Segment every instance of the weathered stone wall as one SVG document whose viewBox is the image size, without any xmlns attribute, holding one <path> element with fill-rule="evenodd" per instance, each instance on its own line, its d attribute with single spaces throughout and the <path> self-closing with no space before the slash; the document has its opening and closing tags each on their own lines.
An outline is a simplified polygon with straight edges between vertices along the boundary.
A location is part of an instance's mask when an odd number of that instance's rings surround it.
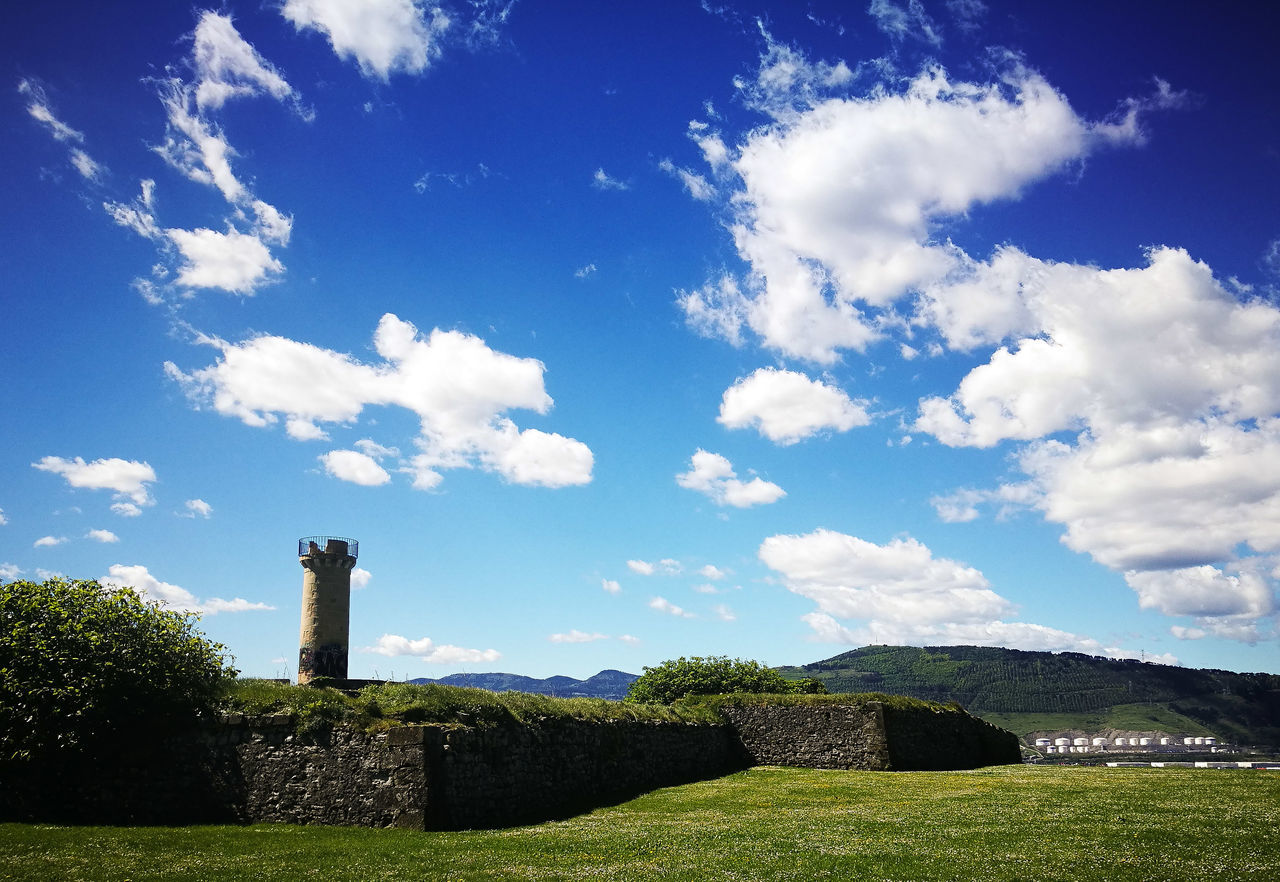
<svg viewBox="0 0 1280 882">
<path fill-rule="evenodd" d="M 956 709 L 898 708 L 875 701 L 851 705 L 728 706 L 724 726 L 668 722 L 547 720 L 540 723 L 479 728 L 432 725 L 399 727 L 375 735 L 345 728 L 299 736 L 289 715 L 248 718 L 234 715 L 200 732 L 139 740 L 94 758 L 67 759 L 42 768 L 0 764 L 0 821 L 41 819 L 87 823 L 156 823 L 273 822 L 425 829 L 463 829 L 537 822 L 616 802 L 655 788 L 706 779 L 757 764 L 876 770 L 955 769 L 1020 761 L 1016 737 Z"/>
<path fill-rule="evenodd" d="M 431 774 L 433 802 L 430 825 L 450 829 L 499 826 L 553 819 L 628 798 L 652 789 L 716 777 L 748 766 L 728 727 L 667 722 L 552 720 L 533 726 L 451 730 L 445 733 L 441 761 Z"/>
<path fill-rule="evenodd" d="M 888 770 L 891 766 L 881 704 L 865 705 L 772 706 L 768 705 L 726 706 L 720 710 L 733 727 L 751 764 L 795 766 L 830 769 Z"/>
<path fill-rule="evenodd" d="M 350 728 L 339 728 L 304 738 L 295 735 L 289 716 L 246 724 L 234 721 L 204 735 L 210 754 L 222 760 L 218 767 L 231 770 L 232 777 L 221 789 L 235 795 L 226 807 L 238 820 L 352 826 L 424 828 L 428 791 L 426 751 L 441 749 L 439 728 L 406 727 L 371 736 Z"/>
<path fill-rule="evenodd" d="M 883 713 L 890 758 L 890 768 L 894 770 L 955 770 L 1022 762 L 1018 736 L 957 708 L 901 707 L 886 703 Z"/>
<path fill-rule="evenodd" d="M 888 770 L 897 771 L 970 769 L 990 765 L 1021 762 L 1017 737 L 957 708 L 904 707 L 874 701 L 848 705 L 825 704 L 805 705 L 729 705 L 720 709 L 735 730 L 751 763 L 834 769 Z"/>
</svg>

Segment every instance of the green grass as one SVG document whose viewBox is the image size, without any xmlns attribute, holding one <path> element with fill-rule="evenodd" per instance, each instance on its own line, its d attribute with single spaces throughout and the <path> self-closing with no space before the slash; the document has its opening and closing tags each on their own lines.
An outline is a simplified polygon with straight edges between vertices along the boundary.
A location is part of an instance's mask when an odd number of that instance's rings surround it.
<svg viewBox="0 0 1280 882">
<path fill-rule="evenodd" d="M 235 880 L 520 879 L 691 879 L 1038 880 L 1129 882 L 1168 880 L 1274 880 L 1280 877 L 1280 773 L 1168 769 L 1046 768 L 1013 766 L 967 772 L 872 773 L 760 767 L 717 780 L 661 790 L 626 803 L 560 822 L 488 832 L 437 833 L 273 825 L 242 827 L 125 828 L 0 825 L 0 880 Z"/>
<path fill-rule="evenodd" d="M 433 723 L 481 726 L 510 722 L 529 723 L 566 718 L 594 721 L 619 720 L 646 720 L 715 723 L 720 720 L 713 710 L 698 708 L 677 708 L 661 705 L 633 704 L 590 698 L 559 698 L 513 691 L 497 693 L 482 689 L 430 684 L 388 683 L 369 686 L 351 696 L 332 688 L 299 687 L 266 680 L 243 679 L 233 682 L 223 700 L 222 710 L 253 715 L 291 713 L 303 730 L 327 723 L 351 723 L 370 730 L 408 723 Z"/>
</svg>

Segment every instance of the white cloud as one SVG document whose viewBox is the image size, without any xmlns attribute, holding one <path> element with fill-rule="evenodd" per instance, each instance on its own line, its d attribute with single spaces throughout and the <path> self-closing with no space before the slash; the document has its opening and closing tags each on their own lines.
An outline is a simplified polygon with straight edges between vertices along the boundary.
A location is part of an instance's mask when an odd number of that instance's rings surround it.
<svg viewBox="0 0 1280 882">
<path fill-rule="evenodd" d="M 8 521 L 4 514 L 3 509 L 0 509 L 0 526 L 7 525 Z"/>
<path fill-rule="evenodd" d="M 624 191 L 630 189 L 630 186 L 625 182 L 615 179 L 610 176 L 600 167 L 594 174 L 592 180 L 593 187 L 600 190 L 609 190 Z"/>
<path fill-rule="evenodd" d="M 935 558 L 927 547 L 913 538 L 899 538 L 880 546 L 851 535 L 820 529 L 805 535 L 777 535 L 767 538 L 758 550 L 761 561 L 781 575 L 788 589 L 817 603 L 817 610 L 802 617 L 821 641 L 859 645 L 870 643 L 998 645 L 1049 651 L 1071 650 L 1116 657 L 1132 657 L 1135 653 L 1101 644 L 1094 639 L 1035 624 L 1002 620 L 1013 611 L 1012 604 L 992 590 L 982 572 L 951 559 Z M 862 620 L 862 626 L 850 629 L 838 620 Z"/>
<path fill-rule="evenodd" d="M 601 579 L 601 586 L 604 591 L 611 594 L 619 594 L 622 590 L 619 582 L 607 579 Z"/>
<path fill-rule="evenodd" d="M 466 663 L 491 662 L 501 658 L 501 653 L 494 649 L 478 650 L 449 645 L 437 645 L 429 638 L 410 639 L 399 635 L 383 634 L 373 647 L 362 647 L 359 651 L 393 657 L 402 656 L 412 656 L 421 658 L 424 662 L 448 665 Z"/>
<path fill-rule="evenodd" d="M 637 573 L 646 576 L 654 574 L 656 569 L 652 563 L 641 560 L 628 560 L 627 563 L 628 568 Z"/>
<path fill-rule="evenodd" d="M 689 471 L 675 476 L 678 485 L 704 494 L 717 504 L 743 508 L 776 502 L 787 494 L 777 485 L 757 477 L 746 483 L 738 479 L 729 460 L 721 455 L 699 449 L 691 458 L 691 467 Z"/>
<path fill-rule="evenodd" d="M 201 16 L 193 36 L 192 63 L 197 74 L 196 105 L 202 110 L 219 108 L 230 98 L 255 96 L 265 92 L 280 101 L 295 96 L 294 91 L 275 67 L 243 39 L 228 16 L 206 11 Z"/>
<path fill-rule="evenodd" d="M 699 569 L 698 572 L 703 577 L 713 581 L 718 581 L 726 577 L 727 573 L 714 565 L 708 564 Z"/>
<path fill-rule="evenodd" d="M 213 509 L 211 505 L 205 501 L 197 498 L 185 501 L 185 507 L 188 513 L 186 516 L 191 518 L 200 517 L 206 519 L 210 517 Z"/>
<path fill-rule="evenodd" d="M 1169 571 L 1204 572 L 1200 567 L 1230 568 L 1254 555 L 1280 552 L 1280 348 L 1280 310 L 1265 301 L 1240 299 L 1181 249 L 1156 248 L 1143 268 L 1110 270 L 1035 260 L 1011 248 L 1000 252 L 990 265 L 1003 281 L 988 289 L 989 303 L 976 311 L 963 306 L 969 279 L 960 280 L 961 294 L 942 284 L 929 292 L 925 313 L 954 347 L 1001 343 L 988 360 L 969 372 L 950 396 L 922 399 L 914 427 L 951 446 L 989 447 L 1006 441 L 1025 442 L 1015 460 L 1030 480 L 989 490 L 963 490 L 934 500 L 943 518 L 972 519 L 979 503 L 996 500 L 1038 508 L 1048 521 L 1065 526 L 1064 544 L 1119 572 L 1156 574 L 1127 578 L 1142 603 L 1175 615 L 1180 603 L 1168 601 L 1193 584 L 1185 574 L 1173 580 Z M 1257 632 L 1235 622 L 1238 615 L 1260 620 L 1275 613 L 1273 606 L 1253 603 L 1252 581 L 1212 580 L 1219 590 L 1243 602 L 1247 612 L 1204 615 L 1205 622 L 1220 618 L 1215 633 L 1254 640 Z"/>
<path fill-rule="evenodd" d="M 650 600 L 648 605 L 650 608 L 662 613 L 677 617 L 686 618 L 696 618 L 695 614 L 689 612 L 660 596 L 655 596 Z"/>
<path fill-rule="evenodd" d="M 326 473 L 341 480 L 365 486 L 376 486 L 388 483 L 391 476 L 372 458 L 355 450 L 333 450 L 319 457 L 325 469 Z"/>
<path fill-rule="evenodd" d="M 909 37 L 936 47 L 942 45 L 942 36 L 919 0 L 907 0 L 905 5 L 889 0 L 871 0 L 868 12 L 875 20 L 878 28 L 892 39 L 899 41 Z"/>
<path fill-rule="evenodd" d="M 593 262 L 577 269 L 574 273 L 574 277 L 581 279 L 584 279 L 597 272 L 597 267 Z"/>
<path fill-rule="evenodd" d="M 360 567 L 355 567 L 351 572 L 350 578 L 352 590 L 362 590 L 368 587 L 372 579 L 372 572 Z"/>
<path fill-rule="evenodd" d="M 64 543 L 68 541 L 66 537 L 57 537 L 50 535 L 36 539 L 32 546 L 36 548 L 45 547 L 53 547 Z"/>
<path fill-rule="evenodd" d="M 450 19 L 440 8 L 422 0 L 286 0 L 280 12 L 298 31 L 315 30 L 324 34 L 338 58 L 355 60 L 365 76 L 387 81 L 393 73 L 419 74 L 440 54 L 439 40 L 450 25 Z"/>
<path fill-rule="evenodd" d="M 110 506 L 111 510 L 118 515 L 125 517 L 139 517 L 142 513 L 142 509 L 137 504 L 127 501 L 117 501 Z"/>
<path fill-rule="evenodd" d="M 728 201 L 737 214 L 731 230 L 739 253 L 752 270 L 740 280 L 724 278 L 681 296 L 680 303 L 693 329 L 740 343 L 747 327 L 768 347 L 794 357 L 831 364 L 843 349 L 861 350 L 884 333 L 883 324 L 897 299 L 942 280 L 965 265 L 965 254 L 953 245 L 934 239 L 938 225 L 984 203 L 1017 197 L 1022 188 L 1107 144 L 1139 140 L 1136 127 L 1084 121 L 1039 74 L 1011 63 L 1000 81 L 985 85 L 952 81 L 940 67 L 927 68 L 903 87 L 879 83 L 862 97 L 822 98 L 822 89 L 849 80 L 772 43 L 755 82 L 744 87 L 756 107 L 775 116 L 774 124 L 753 130 L 724 163 L 739 183 Z M 1135 101 L 1135 113 L 1147 106 Z"/>
<path fill-rule="evenodd" d="M 677 166 L 669 159 L 664 159 L 659 164 L 660 170 L 672 176 L 681 182 L 693 199 L 700 201 L 708 201 L 714 198 L 717 194 L 715 187 L 703 176 L 690 170 Z"/>
<path fill-rule="evenodd" d="M 719 604 L 713 607 L 713 611 L 717 617 L 722 621 L 729 622 L 736 621 L 737 616 L 729 606 L 725 604 Z"/>
<path fill-rule="evenodd" d="M 692 590 L 697 593 L 706 594 L 716 594 L 721 593 L 721 589 L 709 583 L 693 585 Z"/>
<path fill-rule="evenodd" d="M 480 466 L 518 484 L 559 487 L 589 483 L 594 455 L 583 442 L 534 429 L 520 430 L 503 412 L 517 407 L 545 414 L 553 404 L 543 385 L 544 365 L 533 358 L 519 358 L 492 350 L 479 338 L 456 331 L 433 330 L 425 341 L 412 324 L 387 313 L 379 323 L 373 343 L 383 362 L 369 365 L 350 356 L 280 337 L 264 335 L 237 345 L 204 337 L 200 341 L 218 349 L 222 357 L 212 366 L 187 374 L 168 362 L 165 371 L 182 385 L 193 402 L 254 426 L 267 426 L 284 418 L 293 438 L 317 437 L 320 423 L 353 423 L 367 405 L 400 405 L 419 416 L 420 432 L 414 443 L 419 452 L 403 461 L 400 470 L 413 475 L 415 488 L 430 489 L 441 481 L 440 469 Z M 353 466 L 357 455 L 368 474 L 378 477 L 368 466 L 376 464 L 368 453 L 348 452 L 345 465 Z M 366 439 L 363 443 L 378 456 L 393 456 L 393 450 Z"/>
<path fill-rule="evenodd" d="M 1032 505 L 1039 501 L 1040 493 L 1032 483 L 1005 484 L 993 490 L 984 490 L 964 488 L 931 497 L 930 502 L 941 521 L 949 523 L 963 523 L 975 520 L 980 516 L 979 506 L 991 503 L 1000 503 L 999 518 L 1007 517 L 1017 511 L 1019 507 Z"/>
<path fill-rule="evenodd" d="M 1137 592 L 1141 607 L 1157 609 L 1169 616 L 1195 616 L 1200 630 L 1214 631 L 1223 628 L 1235 632 L 1252 634 L 1252 641 L 1258 639 L 1257 621 L 1276 611 L 1276 592 L 1265 576 L 1257 571 L 1244 570 L 1231 576 L 1214 566 L 1204 565 L 1163 571 L 1129 572 L 1125 574 L 1126 582 Z"/>
<path fill-rule="evenodd" d="M 70 460 L 53 456 L 47 456 L 32 465 L 36 469 L 60 475 L 65 478 L 70 486 L 80 488 L 113 490 L 117 503 L 111 507 L 123 515 L 140 514 L 140 507 L 154 505 L 154 500 L 150 494 L 148 485 L 157 480 L 154 470 L 148 463 L 114 458 L 95 460 L 87 463 L 80 457 Z"/>
<path fill-rule="evenodd" d="M 85 537 L 101 543 L 115 543 L 119 542 L 119 537 L 111 531 L 103 529 L 91 529 Z"/>
<path fill-rule="evenodd" d="M 642 641 L 639 638 L 629 634 L 623 634 L 618 637 L 618 640 L 630 646 L 636 646 L 640 645 Z"/>
<path fill-rule="evenodd" d="M 35 571 L 37 579 L 42 581 L 51 580 L 55 580 L 65 581 L 67 578 L 65 574 L 59 571 L 50 570 L 38 567 Z"/>
<path fill-rule="evenodd" d="M 226 612 L 264 611 L 276 608 L 260 602 L 251 602 L 239 597 L 229 600 L 214 597 L 204 601 L 199 600 L 193 593 L 177 585 L 161 581 L 149 573 L 147 566 L 114 564 L 110 566 L 108 574 L 99 579 L 100 583 L 132 588 L 146 599 L 154 601 L 167 609 L 211 615 Z"/>
<path fill-rule="evenodd" d="M 766 367 L 736 381 L 723 395 L 718 421 L 727 427 L 733 429 L 755 426 L 761 435 L 779 444 L 790 445 L 824 430 L 846 431 L 854 427 L 868 425 L 872 420 L 865 408 L 865 402 L 854 402 L 838 387 L 814 380 L 801 373 Z"/>
<path fill-rule="evenodd" d="M 895 539 L 881 546 L 856 537 L 824 529 L 805 535 L 776 535 L 765 539 L 759 550 L 760 560 L 783 575 L 790 590 L 815 601 L 823 612 L 843 618 L 866 618 L 891 621 L 912 620 L 923 622 L 985 621 L 1010 611 L 1010 604 L 990 589 L 986 579 L 978 570 L 949 559 L 935 559 L 928 548 L 915 539 Z"/>
<path fill-rule="evenodd" d="M 608 635 L 597 633 L 588 633 L 580 631 L 576 629 L 573 629 L 567 633 L 556 633 L 549 635 L 548 640 L 554 643 L 580 643 L 593 642 L 601 640 L 608 639 Z"/>
<path fill-rule="evenodd" d="M 7 582 L 15 581 L 24 571 L 16 565 L 8 562 L 0 563 L 0 581 Z"/>
<path fill-rule="evenodd" d="M 24 79 L 19 82 L 18 92 L 28 99 L 27 111 L 30 116 L 46 128 L 55 139 L 61 142 L 83 142 L 85 135 L 58 119 L 50 108 L 48 99 L 42 87 L 33 80 Z"/>
<path fill-rule="evenodd" d="M 284 271 L 284 265 L 271 254 L 270 250 L 258 236 L 242 233 L 233 228 L 224 233 L 204 228 L 190 230 L 176 229 L 165 229 L 165 235 L 177 248 L 184 262 L 178 269 L 177 284 L 187 287 L 219 289 L 248 296 Z"/>
<path fill-rule="evenodd" d="M 89 181 L 99 181 L 105 169 L 83 149 L 75 144 L 83 143 L 85 135 L 57 118 L 50 107 L 48 99 L 40 85 L 29 79 L 24 79 L 19 82 L 18 90 L 28 101 L 27 108 L 28 114 L 45 128 L 55 140 L 67 145 L 69 162 L 83 178 Z"/>
</svg>

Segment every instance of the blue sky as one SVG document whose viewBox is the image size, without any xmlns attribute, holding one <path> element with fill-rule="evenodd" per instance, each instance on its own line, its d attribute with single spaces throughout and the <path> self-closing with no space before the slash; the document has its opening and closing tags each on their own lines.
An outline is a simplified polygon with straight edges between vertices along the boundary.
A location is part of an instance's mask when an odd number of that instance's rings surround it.
<svg viewBox="0 0 1280 882">
<path fill-rule="evenodd" d="M 87 4 L 57 1 L 0 11 L 6 93 L 1 266 L 5 352 L 0 402 L 9 424 L 0 453 L 0 576 L 103 578 L 203 615 L 201 625 L 251 676 L 295 673 L 301 577 L 296 538 L 327 533 L 361 541 L 352 606 L 351 675 L 399 677 L 500 669 L 538 676 L 640 668 L 677 655 L 728 654 L 776 664 L 808 663 L 866 643 L 982 644 L 1172 661 L 1189 666 L 1275 671 L 1280 572 L 1280 80 L 1271 61 L 1274 12 L 1160 4 L 943 2 L 606 4 L 315 0 L 194 6 L 167 3 Z"/>
</svg>

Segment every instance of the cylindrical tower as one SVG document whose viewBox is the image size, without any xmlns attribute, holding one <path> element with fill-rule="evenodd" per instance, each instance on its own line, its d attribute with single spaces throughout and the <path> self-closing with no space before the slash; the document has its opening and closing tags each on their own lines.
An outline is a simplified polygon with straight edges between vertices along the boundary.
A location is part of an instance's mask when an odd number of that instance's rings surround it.
<svg viewBox="0 0 1280 882">
<path fill-rule="evenodd" d="M 340 537 L 313 536 L 300 538 L 298 545 L 299 562 L 304 569 L 298 674 L 299 686 L 316 677 L 347 679 L 351 572 L 357 560 L 358 544 L 355 540 Z"/>
</svg>

